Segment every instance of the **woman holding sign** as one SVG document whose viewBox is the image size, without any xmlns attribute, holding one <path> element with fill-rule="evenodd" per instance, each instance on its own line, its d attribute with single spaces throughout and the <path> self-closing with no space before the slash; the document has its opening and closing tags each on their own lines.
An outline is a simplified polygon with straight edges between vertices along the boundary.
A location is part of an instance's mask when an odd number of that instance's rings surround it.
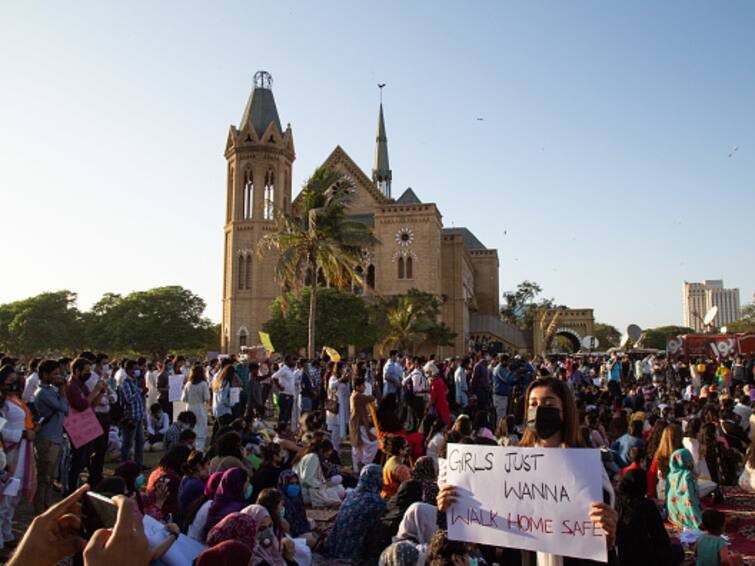
<svg viewBox="0 0 755 566">
<path fill-rule="evenodd" d="M 527 410 L 526 414 L 525 431 L 519 446 L 526 447 L 553 448 L 579 448 L 578 413 L 573 394 L 566 384 L 554 378 L 542 378 L 534 381 L 530 384 L 525 395 Z M 609 551 L 609 563 L 615 563 L 614 555 L 610 550 L 614 546 L 618 516 L 617 512 L 609 504 L 602 502 L 593 502 L 590 512 L 590 519 L 605 532 Z M 594 563 L 590 560 L 559 556 L 547 553 L 521 550 L 522 563 L 531 566 L 581 566 Z M 454 485 L 443 485 L 437 499 L 439 511 L 446 511 L 458 498 Z M 604 498 L 613 501 L 614 497 L 613 490 L 607 476 L 603 470 Z"/>
</svg>

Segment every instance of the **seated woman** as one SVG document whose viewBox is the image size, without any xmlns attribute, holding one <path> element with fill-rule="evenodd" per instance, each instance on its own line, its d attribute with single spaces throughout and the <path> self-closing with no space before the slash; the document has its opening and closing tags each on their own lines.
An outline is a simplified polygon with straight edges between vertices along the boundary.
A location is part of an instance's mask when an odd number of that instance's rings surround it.
<svg viewBox="0 0 755 566">
<path fill-rule="evenodd" d="M 252 556 L 252 552 L 248 545 L 236 540 L 230 539 L 225 541 L 204 550 L 197 558 L 195 562 L 195 566 L 211 566 L 239 564 L 240 565 L 249 564 Z"/>
<path fill-rule="evenodd" d="M 433 536 L 438 529 L 437 522 L 437 517 L 438 511 L 436 507 L 425 503 L 418 502 L 412 504 L 407 510 L 400 524 L 396 537 L 394 537 L 394 541 L 408 541 L 415 545 L 419 553 L 421 562 L 427 556 L 429 545 Z"/>
<path fill-rule="evenodd" d="M 304 502 L 315 507 L 339 506 L 345 494 L 345 489 L 340 485 L 325 480 L 320 462 L 319 453 L 333 448 L 329 441 L 319 441 L 313 441 L 307 449 L 305 455 L 294 466 L 294 471 L 299 476 Z"/>
<path fill-rule="evenodd" d="M 697 486 L 693 471 L 694 464 L 691 453 L 686 449 L 682 448 L 673 452 L 669 464 L 669 471 L 667 479 L 667 505 L 669 521 L 683 528 L 697 530 L 702 520 L 702 513 L 697 495 Z"/>
<path fill-rule="evenodd" d="M 179 512 L 179 516 L 183 517 L 186 512 L 193 502 L 198 499 L 203 495 L 209 475 L 207 463 L 202 452 L 196 451 L 192 451 L 182 468 L 184 474 L 180 482 L 178 494 Z"/>
<path fill-rule="evenodd" d="M 738 484 L 741 489 L 750 492 L 755 492 L 755 439 L 750 444 L 747 454 L 744 469 L 739 477 Z"/>
<path fill-rule="evenodd" d="M 281 527 L 280 509 L 275 509 L 272 514 L 265 505 L 253 504 L 245 508 L 242 512 L 254 519 L 257 525 L 257 543 L 253 552 L 252 564 L 259 564 L 265 563 L 271 566 L 285 566 L 293 564 L 294 552 L 294 546 L 291 540 L 284 537 Z M 260 499 L 267 492 L 277 492 L 273 489 L 267 489 L 260 494 Z"/>
<path fill-rule="evenodd" d="M 399 411 L 396 395 L 388 395 L 382 399 L 376 412 L 379 425 L 378 439 L 383 447 L 384 438 L 389 435 L 398 435 L 405 438 L 411 449 L 411 453 L 414 458 L 418 458 L 424 453 L 423 438 L 423 434 L 419 432 L 411 433 L 407 431 L 398 415 Z"/>
<path fill-rule="evenodd" d="M 209 508 L 207 520 L 205 527 L 205 532 L 208 532 L 227 515 L 230 513 L 241 511 L 248 503 L 248 499 L 252 496 L 252 488 L 248 475 L 245 470 L 238 468 L 232 468 L 224 472 L 214 496 L 213 501 Z"/>
<path fill-rule="evenodd" d="M 403 436 L 395 435 L 390 435 L 385 437 L 383 445 L 383 450 L 389 457 L 383 468 L 383 488 L 381 493 L 381 497 L 388 498 L 396 494 L 401 483 L 411 478 L 411 471 L 407 464 L 409 451 L 409 447 L 406 440 Z"/>
<path fill-rule="evenodd" d="M 255 493 L 259 493 L 264 489 L 277 486 L 279 476 L 282 470 L 283 458 L 282 450 L 280 445 L 274 442 L 271 442 L 261 447 L 262 461 L 259 467 L 254 473 L 252 481 Z"/>
<path fill-rule="evenodd" d="M 364 556 L 367 562 L 376 559 L 386 547 L 390 545 L 409 506 L 414 503 L 422 501 L 422 483 L 418 480 L 412 479 L 402 482 L 397 493 L 387 501 L 386 512 L 375 523 L 370 529 L 370 535 L 365 542 L 366 546 Z"/>
<path fill-rule="evenodd" d="M 682 440 L 682 445 L 691 453 L 694 464 L 694 470 L 698 484 L 698 496 L 701 499 L 716 490 L 717 484 L 712 478 L 706 460 L 702 454 L 699 439 L 702 421 L 697 417 L 693 417 L 688 422 L 685 432 L 685 436 Z"/>
<path fill-rule="evenodd" d="M 621 506 L 621 511 L 617 531 L 617 542 L 620 566 L 660 566 L 673 564 L 671 544 L 658 509 L 653 501 L 646 498 L 647 482 L 646 472 L 641 469 L 631 469 L 624 473 L 618 488 L 618 495 Z"/>
<path fill-rule="evenodd" d="M 236 541 L 242 543 L 252 552 L 254 552 L 256 545 L 257 534 L 259 530 L 259 526 L 254 518 L 242 512 L 233 512 L 224 517 L 221 521 L 210 530 L 207 537 L 207 544 L 210 548 L 228 541 Z"/>
<path fill-rule="evenodd" d="M 202 497 L 196 500 L 193 504 L 188 507 L 184 516 L 184 531 L 190 537 L 203 543 L 205 539 L 207 517 L 216 492 L 224 473 L 225 472 L 216 472 L 209 477 Z"/>
<path fill-rule="evenodd" d="M 152 471 L 147 482 L 147 498 L 154 504 L 160 498 L 159 505 L 154 505 L 157 511 L 148 513 L 160 521 L 169 515 L 176 515 L 179 509 L 178 498 L 178 493 L 181 480 L 182 467 L 191 453 L 191 449 L 186 446 L 177 445 L 166 453 L 161 459 L 157 468 Z M 157 484 L 163 484 L 167 489 L 167 497 L 163 497 L 162 489 L 158 492 Z"/>
<path fill-rule="evenodd" d="M 420 481 L 422 485 L 422 502 L 435 505 L 439 490 L 437 482 L 438 473 L 436 467 L 435 461 L 429 456 L 423 456 L 416 461 L 411 471 L 412 478 Z"/>
<path fill-rule="evenodd" d="M 306 514 L 304 501 L 301 491 L 301 486 L 297 474 L 291 470 L 285 470 L 280 474 L 278 482 L 278 489 L 282 495 L 283 507 L 285 514 L 285 518 L 289 526 L 289 533 L 293 538 L 302 537 L 310 534 L 312 530 L 312 526 Z"/>
<path fill-rule="evenodd" d="M 346 496 L 338 512 L 333 529 L 324 543 L 322 551 L 325 556 L 335 559 L 348 560 L 357 564 L 361 561 L 369 529 L 385 511 L 385 502 L 380 496 L 380 491 L 382 487 L 382 471 L 380 465 L 370 464 L 362 468 L 356 488 Z"/>
<path fill-rule="evenodd" d="M 243 468 L 250 476 L 253 476 L 254 471 L 245 456 L 245 452 L 242 444 L 241 435 L 234 431 L 230 431 L 219 435 L 216 443 L 213 438 L 213 450 L 216 454 L 210 461 L 208 467 L 210 473 L 227 470 L 234 467 Z"/>
</svg>

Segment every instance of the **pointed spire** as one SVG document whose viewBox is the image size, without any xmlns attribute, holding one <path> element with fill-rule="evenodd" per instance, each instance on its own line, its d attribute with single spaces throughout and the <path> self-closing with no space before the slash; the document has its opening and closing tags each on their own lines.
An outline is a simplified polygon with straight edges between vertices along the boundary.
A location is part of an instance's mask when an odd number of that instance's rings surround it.
<svg viewBox="0 0 755 566">
<path fill-rule="evenodd" d="M 373 181 L 384 196 L 391 198 L 391 185 L 392 175 L 389 164 L 387 141 L 384 119 L 382 101 L 382 90 L 384 84 L 379 86 L 381 94 L 381 101 L 379 111 L 376 140 L 376 144 L 372 174 Z"/>
<path fill-rule="evenodd" d="M 279 133 L 283 133 L 275 102 L 272 91 L 272 78 L 270 74 L 265 71 L 259 71 L 255 74 L 254 81 L 254 87 L 247 103 L 240 125 L 241 131 L 251 126 L 256 133 L 258 137 L 262 137 L 271 122 L 275 124 Z"/>
</svg>

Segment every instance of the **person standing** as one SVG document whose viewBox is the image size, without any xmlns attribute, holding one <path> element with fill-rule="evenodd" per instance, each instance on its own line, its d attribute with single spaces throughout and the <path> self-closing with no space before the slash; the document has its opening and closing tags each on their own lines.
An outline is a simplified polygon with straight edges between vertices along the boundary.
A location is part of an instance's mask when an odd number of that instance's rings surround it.
<svg viewBox="0 0 755 566">
<path fill-rule="evenodd" d="M 132 446 L 134 450 L 134 460 L 141 469 L 143 462 L 144 436 L 144 420 L 145 414 L 143 392 L 134 378 L 137 366 L 135 360 L 126 360 L 124 364 L 124 376 L 119 388 L 124 405 L 124 418 L 120 425 L 122 438 L 121 457 L 122 462 L 128 462 Z"/>
<path fill-rule="evenodd" d="M 509 393 L 510 395 L 509 387 L 511 371 L 508 367 L 509 360 L 508 356 L 503 355 L 493 373 L 494 387 L 494 404 L 497 420 L 503 419 L 507 416 Z"/>
<path fill-rule="evenodd" d="M 444 422 L 446 426 L 450 426 L 450 415 L 448 399 L 448 388 L 443 377 L 439 372 L 430 377 L 430 409 L 428 412 L 434 411 L 440 419 Z"/>
<path fill-rule="evenodd" d="M 293 370 L 294 362 L 291 356 L 287 356 L 284 362 L 277 371 L 273 374 L 272 379 L 278 390 L 279 413 L 278 424 L 290 424 L 295 396 L 295 376 Z"/>
<path fill-rule="evenodd" d="M 422 359 L 418 357 L 414 357 L 411 362 L 411 370 L 408 376 L 404 379 L 405 387 L 405 391 L 411 392 L 407 397 L 407 401 L 410 406 L 411 412 L 409 427 L 411 431 L 416 431 L 424 415 L 430 396 L 430 386 L 422 368 Z"/>
<path fill-rule="evenodd" d="M 383 379 L 384 383 L 383 396 L 384 398 L 391 394 L 398 395 L 401 386 L 403 375 L 403 371 L 398 361 L 398 350 L 390 350 L 390 357 L 383 369 Z"/>
<path fill-rule="evenodd" d="M 97 405 L 107 390 L 107 386 L 100 380 L 95 380 L 92 391 L 86 386 L 92 376 L 90 360 L 79 356 L 71 365 L 71 375 L 68 380 L 67 395 L 70 408 L 77 412 L 83 412 Z M 91 460 L 97 438 L 77 447 L 73 448 L 71 454 L 70 472 L 68 478 L 65 494 L 69 495 L 78 489 L 79 476 L 85 467 L 92 475 Z"/>
<path fill-rule="evenodd" d="M 203 452 L 208 433 L 208 420 L 207 405 L 211 399 L 209 387 L 207 382 L 204 378 L 204 372 L 200 366 L 195 366 L 191 371 L 189 380 L 184 387 L 181 400 L 188 405 L 188 410 L 196 416 L 196 422 L 194 430 L 197 435 L 196 444 L 196 449 Z"/>
<path fill-rule="evenodd" d="M 13 366 L 7 363 L 0 368 L 0 389 L 5 399 L 0 414 L 7 421 L 2 430 L 2 440 L 6 456 L 6 464 L 11 476 L 10 480 L 6 483 L 0 496 L 0 540 L 5 544 L 15 541 L 12 529 L 13 518 L 18 504 L 23 496 L 32 502 L 35 492 L 35 466 L 32 444 L 35 439 L 35 429 L 30 410 L 21 400 L 22 386 L 21 379 Z"/>
<path fill-rule="evenodd" d="M 40 383 L 34 397 L 34 404 L 39 417 L 40 429 L 37 433 L 34 442 L 34 453 L 37 470 L 37 489 L 34 500 L 34 511 L 37 516 L 52 505 L 51 488 L 60 459 L 64 440 L 63 435 L 64 430 L 63 426 L 64 420 L 70 410 L 67 397 L 67 383 L 61 372 L 58 362 L 54 360 L 45 360 L 39 364 L 38 369 Z"/>
<path fill-rule="evenodd" d="M 456 359 L 457 366 L 454 372 L 455 398 L 455 402 L 457 407 L 460 412 L 465 412 L 469 401 L 468 396 L 468 384 L 466 375 L 469 365 L 469 358 L 464 357 L 463 360 Z"/>
<path fill-rule="evenodd" d="M 160 367 L 156 382 L 157 398 L 157 404 L 158 402 L 167 416 L 172 423 L 172 403 L 169 402 L 169 377 L 172 372 L 172 364 L 170 360 L 165 360 Z"/>
<path fill-rule="evenodd" d="M 214 430 L 221 426 L 229 424 L 232 420 L 232 407 L 230 395 L 230 391 L 234 381 L 235 375 L 235 367 L 231 364 L 226 364 L 216 378 L 212 385 L 212 405 L 213 415 L 215 419 Z"/>
<path fill-rule="evenodd" d="M 490 403 L 490 399 L 491 387 L 489 371 L 487 367 L 487 362 L 483 353 L 479 353 L 477 361 L 472 371 L 472 376 L 469 383 L 469 387 L 471 394 L 475 396 L 477 401 L 477 411 L 487 411 Z"/>
<path fill-rule="evenodd" d="M 352 448 L 352 461 L 354 469 L 357 473 L 364 466 L 372 463 L 377 453 L 378 447 L 377 437 L 370 418 L 369 405 L 376 401 L 373 396 L 365 395 L 365 379 L 361 377 L 356 377 L 353 382 L 353 390 L 350 397 L 349 434 Z"/>
<path fill-rule="evenodd" d="M 109 386 L 108 377 L 108 355 L 101 353 L 96 355 L 90 378 L 86 384 L 89 391 L 93 390 L 97 383 L 101 383 L 103 392 L 98 402 L 93 405 L 95 415 L 103 430 L 104 434 L 94 440 L 93 453 L 91 457 L 90 476 L 87 483 L 95 487 L 102 478 L 102 473 L 109 440 L 109 432 L 111 424 L 110 411 L 111 405 L 117 402 L 117 393 Z"/>
<path fill-rule="evenodd" d="M 33 410 L 34 397 L 39 385 L 40 378 L 38 372 L 38 366 L 41 360 L 36 358 L 31 361 L 29 368 L 31 373 L 26 378 L 22 396 L 22 400 L 29 408 Z"/>
<path fill-rule="evenodd" d="M 149 362 L 147 365 L 147 370 L 145 380 L 147 391 L 146 406 L 150 407 L 158 402 L 158 393 L 157 382 L 160 372 L 157 366 L 154 362 Z"/>
</svg>

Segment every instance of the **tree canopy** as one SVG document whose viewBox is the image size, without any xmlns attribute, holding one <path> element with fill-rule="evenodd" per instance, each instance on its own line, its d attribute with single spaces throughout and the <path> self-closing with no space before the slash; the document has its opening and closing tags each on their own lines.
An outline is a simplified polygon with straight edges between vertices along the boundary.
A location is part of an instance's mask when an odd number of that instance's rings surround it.
<svg viewBox="0 0 755 566">
<path fill-rule="evenodd" d="M 599 341 L 599 349 L 605 350 L 611 347 L 619 346 L 621 335 L 620 331 L 615 327 L 608 324 L 595 322 L 593 329 L 593 334 Z"/>
<path fill-rule="evenodd" d="M 508 291 L 503 294 L 504 304 L 501 309 L 501 315 L 504 320 L 516 326 L 522 330 L 528 330 L 533 327 L 534 315 L 535 311 L 540 308 L 552 308 L 555 306 L 553 298 L 545 299 L 535 300 L 543 290 L 536 282 L 525 280 L 517 286 L 516 291 Z"/>
<path fill-rule="evenodd" d="M 368 304 L 362 298 L 344 290 L 320 287 L 317 291 L 318 308 L 316 314 L 316 324 L 318 331 L 316 337 L 316 352 L 324 346 L 334 347 L 338 350 L 344 350 L 350 345 L 360 348 L 371 348 L 377 338 L 377 334 L 373 314 Z M 277 298 L 271 306 L 271 317 L 263 326 L 263 331 L 268 332 L 276 349 L 281 352 L 292 353 L 307 347 L 308 331 L 309 305 L 311 296 L 311 286 L 305 286 L 299 296 L 291 291 L 286 298 Z"/>
<path fill-rule="evenodd" d="M 726 325 L 728 332 L 734 332 L 738 333 L 743 332 L 755 332 L 755 302 L 752 302 L 741 308 L 741 315 L 739 319 Z"/>
<path fill-rule="evenodd" d="M 694 334 L 695 332 L 692 328 L 672 325 L 670 326 L 665 326 L 643 330 L 644 338 L 642 342 L 642 347 L 661 349 L 665 349 L 666 347 L 667 339 L 672 336 L 687 334 Z"/>
</svg>

